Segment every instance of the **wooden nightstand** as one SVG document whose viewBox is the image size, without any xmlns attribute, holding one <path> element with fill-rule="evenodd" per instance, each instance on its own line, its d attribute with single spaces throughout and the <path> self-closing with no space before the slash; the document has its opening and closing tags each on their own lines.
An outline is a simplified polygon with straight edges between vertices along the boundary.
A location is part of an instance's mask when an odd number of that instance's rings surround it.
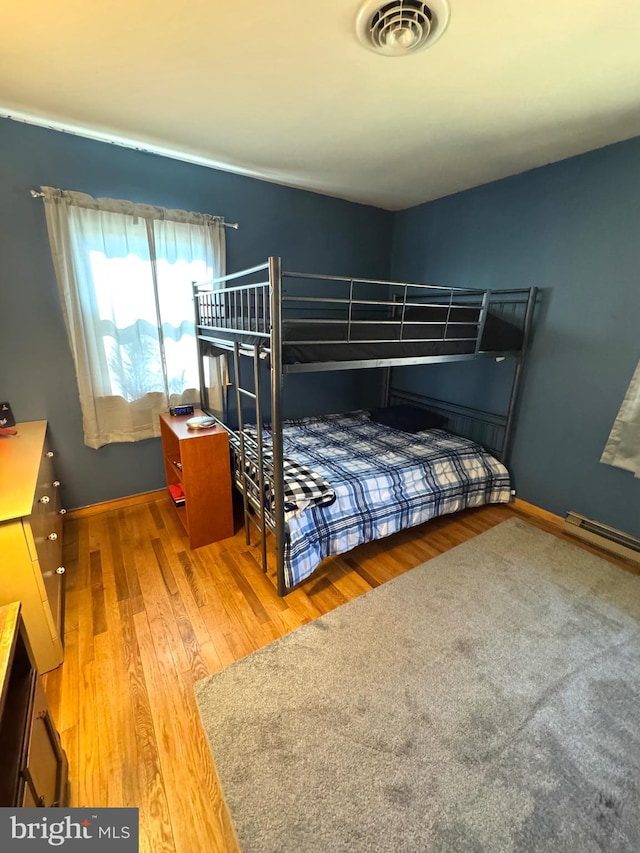
<svg viewBox="0 0 640 853">
<path fill-rule="evenodd" d="M 165 413 L 160 416 L 161 435 L 167 485 L 181 484 L 184 494 L 184 505 L 177 505 L 172 502 L 189 538 L 190 547 L 194 549 L 234 535 L 229 443 L 226 431 L 218 426 L 206 429 L 188 430 L 186 423 L 192 417 L 205 414 L 200 410 L 196 410 L 193 415 L 175 416 Z"/>
</svg>

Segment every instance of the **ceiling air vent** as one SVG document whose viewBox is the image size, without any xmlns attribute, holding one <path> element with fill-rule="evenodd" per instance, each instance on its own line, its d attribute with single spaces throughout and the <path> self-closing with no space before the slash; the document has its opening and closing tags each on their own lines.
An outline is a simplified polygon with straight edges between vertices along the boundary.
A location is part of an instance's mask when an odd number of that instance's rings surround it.
<svg viewBox="0 0 640 853">
<path fill-rule="evenodd" d="M 356 28 L 358 37 L 365 46 L 381 55 L 390 56 L 404 56 L 412 54 L 433 44 L 445 30 L 449 16 L 449 8 L 446 0 L 430 0 L 429 4 L 413 0 L 395 0 L 381 4 L 379 0 L 366 0 L 357 15 Z"/>
</svg>

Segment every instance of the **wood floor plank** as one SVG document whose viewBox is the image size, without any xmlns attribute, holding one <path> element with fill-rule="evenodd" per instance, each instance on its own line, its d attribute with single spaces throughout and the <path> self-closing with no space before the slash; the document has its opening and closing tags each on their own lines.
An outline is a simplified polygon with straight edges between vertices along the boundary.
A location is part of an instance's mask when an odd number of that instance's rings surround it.
<svg viewBox="0 0 640 853">
<path fill-rule="evenodd" d="M 54 722 L 55 727 L 59 731 L 61 727 L 60 722 L 62 695 L 63 667 L 59 667 L 50 671 L 43 676 L 42 680 L 43 688 L 46 693 L 48 706 Z"/>
<path fill-rule="evenodd" d="M 59 730 L 62 731 L 78 725 L 78 711 L 80 699 L 83 694 L 80 677 L 78 647 L 78 629 L 73 629 L 65 633 L 64 656 L 64 663 L 58 670 L 61 680 L 61 688 L 59 714 L 57 721 Z"/>
<path fill-rule="evenodd" d="M 104 597 L 104 587 L 103 583 L 101 553 L 98 551 L 92 551 L 89 555 L 91 586 L 92 620 L 94 638 L 98 635 L 106 632 L 105 606 Z"/>
<path fill-rule="evenodd" d="M 352 570 L 358 573 L 371 589 L 380 585 L 381 581 L 374 577 L 372 573 L 369 572 L 365 566 L 359 565 L 357 560 L 355 560 L 347 555 L 344 559 L 346 563 L 350 566 Z"/>
<path fill-rule="evenodd" d="M 196 635 L 192 622 L 189 618 L 178 584 L 161 540 L 153 539 L 152 545 L 169 599 L 183 647 L 187 665 L 182 671 L 189 671 L 194 681 L 206 677 L 207 669 L 200 652 L 200 644 Z"/>
<path fill-rule="evenodd" d="M 247 578 L 262 604 L 271 612 L 283 612 L 291 609 L 289 597 L 278 597 L 275 586 L 263 570 L 258 555 L 248 549 L 239 552 L 236 556 L 238 563 L 242 568 L 243 573 Z"/>
<path fill-rule="evenodd" d="M 196 793 L 195 802 L 199 812 L 207 814 L 208 819 L 204 827 L 207 838 L 215 839 L 212 849 L 220 851 L 228 850 L 230 845 L 237 845 L 237 840 L 214 765 L 211 753 L 202 725 L 191 685 L 183 681 L 178 685 L 182 700 L 181 707 L 183 714 L 181 721 L 181 728 L 185 736 L 187 760 L 186 773 L 191 779 L 196 780 Z"/>
<path fill-rule="evenodd" d="M 176 623 L 164 580 L 159 569 L 152 543 L 157 538 L 157 531 L 154 524 L 152 528 L 143 528 L 148 531 L 147 543 L 139 542 L 136 551 L 136 562 L 145 610 L 154 627 L 154 634 L 161 642 L 165 658 L 164 663 L 168 666 L 174 663 L 178 669 L 188 669 L 188 663 L 178 628 Z M 145 525 L 145 519 L 140 518 L 141 526 Z"/>
<path fill-rule="evenodd" d="M 68 570 L 73 565 L 77 567 L 79 542 L 78 541 L 78 523 L 66 514 L 64 523 L 63 552 L 63 563 Z M 67 572 L 64 578 L 65 590 L 67 594 L 74 588 L 79 579 L 79 573 L 76 568 L 76 571 Z"/>
<path fill-rule="evenodd" d="M 331 571 L 327 571 L 326 576 L 321 577 L 311 583 L 306 593 L 322 613 L 329 612 L 349 600 L 333 585 Z"/>
<path fill-rule="evenodd" d="M 232 577 L 250 608 L 258 621 L 262 624 L 270 622 L 271 618 L 260 599 L 254 590 L 251 584 L 238 568 L 237 563 L 229 567 Z"/>
<path fill-rule="evenodd" d="M 123 645 L 129 683 L 129 695 L 131 704 L 133 728 L 138 759 L 138 766 L 124 768 L 125 792 L 128 788 L 135 799 L 132 804 L 141 806 L 142 812 L 141 829 L 150 850 L 172 851 L 175 847 L 167 799 L 158 751 L 156 735 L 141 654 L 134 620 L 136 615 L 129 602 L 120 602 Z M 136 801 L 136 787 L 138 792 Z"/>
<path fill-rule="evenodd" d="M 79 664 L 81 669 L 88 663 L 94 661 L 94 637 L 92 613 L 92 596 L 90 587 L 86 587 L 78 590 L 77 604 L 78 612 L 78 642 Z"/>
<path fill-rule="evenodd" d="M 80 669 L 79 675 L 80 679 L 79 689 L 83 699 L 78 710 L 78 735 L 82 756 L 75 771 L 77 780 L 76 804 L 80 806 L 91 806 L 108 801 L 108 783 L 102 773 L 103 755 L 100 742 L 100 731 L 102 715 L 97 712 L 100 707 L 94 661 L 92 660 L 85 663 Z"/>
<path fill-rule="evenodd" d="M 116 584 L 117 596 L 119 601 L 129 599 L 132 594 L 130 586 L 136 576 L 127 572 L 124 562 L 121 534 L 119 527 L 119 523 L 118 514 L 112 512 L 106 514 L 108 536 L 111 552 L 111 557 L 114 576 Z"/>
<path fill-rule="evenodd" d="M 332 582 L 338 591 L 345 597 L 347 601 L 359 596 L 373 589 L 364 579 L 345 562 L 341 559 L 336 569 Z"/>
<path fill-rule="evenodd" d="M 170 812 L 176 851 L 190 853 L 202 848 L 203 837 L 208 841 L 211 851 L 230 849 L 224 845 L 224 830 L 220 815 L 222 810 L 226 810 L 219 788 L 213 764 L 199 720 L 192 691 L 187 691 L 178 674 L 161 669 L 155 656 L 153 640 L 149 624 L 143 614 L 137 614 L 134 618 L 136 633 L 142 652 L 143 664 L 151 698 L 151 711 L 158 736 L 159 756 L 164 776 L 167 780 L 167 800 Z"/>
<path fill-rule="evenodd" d="M 156 527 L 156 531 L 165 531 L 165 525 L 164 520 L 160 511 L 158 502 L 150 502 L 149 505 L 150 512 Z"/>
<path fill-rule="evenodd" d="M 207 674 L 211 675 L 223 668 L 224 664 L 212 640 L 209 641 L 201 645 L 200 648 L 201 654 L 207 666 Z"/>
<path fill-rule="evenodd" d="M 206 606 L 201 609 L 201 613 L 205 621 L 212 645 L 223 666 L 228 665 L 238 659 L 232 650 L 232 643 L 231 645 L 228 638 L 233 632 L 233 628 L 229 627 L 226 632 L 222 628 L 220 620 L 220 610 L 213 607 Z"/>
<path fill-rule="evenodd" d="M 310 598 L 304 589 L 299 588 L 286 595 L 287 605 L 299 616 L 304 623 L 311 621 L 323 613 Z"/>
<path fill-rule="evenodd" d="M 124 745 L 125 739 L 120 733 L 130 731 L 132 722 L 129 714 L 123 714 L 122 707 L 130 699 L 124 685 L 125 676 L 121 662 L 114 653 L 112 639 L 103 632 L 95 638 L 95 656 L 96 700 L 101 709 L 100 720 L 100 737 L 101 769 L 108 784 L 105 805 L 110 807 L 126 805 L 138 807 L 138 798 L 134 796 L 127 801 L 124 797 L 122 778 L 123 768 L 137 765 L 137 755 L 131 755 Z"/>
<path fill-rule="evenodd" d="M 194 601 L 197 607 L 203 607 L 207 602 L 206 591 L 199 579 L 197 572 L 191 559 L 190 554 L 186 551 L 178 551 L 176 555 L 179 561 L 186 579 Z"/>
<path fill-rule="evenodd" d="M 134 625 L 141 655 L 158 749 L 158 759 L 166 786 L 168 811 L 175 849 L 188 849 L 188 845 L 192 842 L 191 829 L 183 796 L 183 786 L 180 780 L 182 769 L 179 750 L 181 742 L 176 733 L 173 712 L 173 702 L 169 700 L 170 684 L 174 679 L 177 684 L 178 672 L 161 665 L 155 655 L 155 645 L 152 629 L 144 613 L 134 615 Z"/>
<path fill-rule="evenodd" d="M 264 645 L 272 639 L 272 635 L 266 631 L 265 623 L 260 623 L 244 598 L 234 579 L 230 570 L 224 572 L 220 571 L 220 564 L 217 562 L 212 577 L 216 597 L 220 611 L 224 611 L 227 616 L 230 632 L 243 642 L 249 650 L 254 650 Z"/>
<path fill-rule="evenodd" d="M 69 797 L 69 807 L 76 807 L 79 803 L 77 797 L 77 792 L 79 783 L 78 778 L 78 774 L 82 761 L 82 754 L 79 748 L 79 726 L 76 724 L 68 729 L 59 729 L 62 747 L 66 753 L 69 769 L 68 783 Z"/>
<path fill-rule="evenodd" d="M 96 688 L 96 699 L 102 711 L 100 715 L 100 746 L 102 758 L 101 768 L 109 785 L 107 794 L 109 805 L 143 806 L 138 804 L 140 790 L 131 786 L 132 768 L 138 768 L 138 758 L 134 733 L 134 721 L 129 690 L 129 678 L 120 613 L 117 584 L 111 561 L 111 550 L 106 548 L 101 563 L 105 622 L 111 629 L 97 635 L 94 639 L 96 677 L 98 681 Z"/>
<path fill-rule="evenodd" d="M 174 583 L 173 593 L 169 598 L 177 620 L 179 618 L 188 620 L 198 643 L 203 644 L 211 640 L 200 611 L 205 606 L 208 599 L 204 584 L 198 581 L 193 571 L 193 565 L 189 556 L 183 551 L 176 551 L 172 543 L 168 543 L 162 555 L 166 563 L 166 570 L 171 572 Z"/>
</svg>

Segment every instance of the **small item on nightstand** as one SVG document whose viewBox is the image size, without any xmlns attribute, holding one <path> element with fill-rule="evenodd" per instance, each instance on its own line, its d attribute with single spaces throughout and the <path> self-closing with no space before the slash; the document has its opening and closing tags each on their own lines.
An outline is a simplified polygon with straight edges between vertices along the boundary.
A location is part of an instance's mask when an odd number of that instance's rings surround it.
<svg viewBox="0 0 640 853">
<path fill-rule="evenodd" d="M 197 416 L 189 419 L 186 423 L 187 429 L 204 429 L 212 427 L 216 425 L 216 421 L 215 418 L 208 416 Z"/>
<path fill-rule="evenodd" d="M 194 406 L 185 404 L 186 405 L 182 405 L 174 407 L 170 407 L 169 411 L 171 416 L 192 415 L 194 412 Z"/>
<path fill-rule="evenodd" d="M 181 484 L 169 484 L 168 487 L 169 492 L 173 501 L 176 506 L 181 506 L 185 504 L 185 496 L 183 488 Z"/>
<path fill-rule="evenodd" d="M 0 428 L 9 428 L 15 426 L 15 420 L 10 406 L 8 402 L 0 402 Z M 15 433 L 6 433 L 9 434 L 17 434 Z"/>
</svg>

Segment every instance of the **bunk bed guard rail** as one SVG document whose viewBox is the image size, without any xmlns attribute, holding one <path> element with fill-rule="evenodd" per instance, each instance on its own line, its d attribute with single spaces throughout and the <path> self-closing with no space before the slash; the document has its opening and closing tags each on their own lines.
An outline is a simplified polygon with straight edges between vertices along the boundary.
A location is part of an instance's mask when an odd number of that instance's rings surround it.
<svg viewBox="0 0 640 853">
<path fill-rule="evenodd" d="M 482 348 L 483 333 L 489 313 L 497 313 L 506 320 L 513 320 L 516 314 L 515 307 L 525 305 L 529 290 L 494 291 L 327 275 L 287 272 L 279 272 L 280 296 L 278 306 L 285 336 L 277 341 L 272 314 L 272 294 L 276 283 L 269 271 L 271 265 L 280 267 L 279 259 L 270 259 L 269 263 L 194 286 L 200 334 L 219 347 L 232 350 L 234 340 L 247 350 L 257 343 L 265 355 L 280 345 L 310 347 L 334 342 L 377 345 L 392 342 L 416 343 L 426 341 L 465 345 L 462 354 L 453 349 L 447 355 L 478 353 Z"/>
</svg>

